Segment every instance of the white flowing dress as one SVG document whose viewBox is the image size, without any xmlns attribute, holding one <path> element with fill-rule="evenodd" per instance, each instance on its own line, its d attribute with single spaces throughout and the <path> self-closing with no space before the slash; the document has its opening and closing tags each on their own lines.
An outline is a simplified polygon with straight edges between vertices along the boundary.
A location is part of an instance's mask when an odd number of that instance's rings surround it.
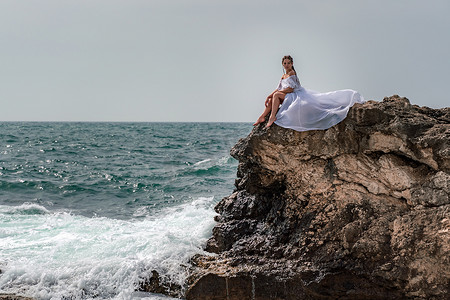
<svg viewBox="0 0 450 300">
<path fill-rule="evenodd" d="M 348 112 L 351 106 L 356 103 L 365 103 L 364 99 L 358 92 L 348 89 L 335 91 L 324 93 L 317 92 L 303 88 L 300 83 L 296 75 L 280 80 L 277 90 L 282 90 L 289 87 L 295 90 L 291 93 L 286 94 L 285 98 L 278 111 L 275 123 L 281 127 L 293 129 L 297 131 L 320 130 L 327 129 L 337 124 L 346 118 Z"/>
</svg>

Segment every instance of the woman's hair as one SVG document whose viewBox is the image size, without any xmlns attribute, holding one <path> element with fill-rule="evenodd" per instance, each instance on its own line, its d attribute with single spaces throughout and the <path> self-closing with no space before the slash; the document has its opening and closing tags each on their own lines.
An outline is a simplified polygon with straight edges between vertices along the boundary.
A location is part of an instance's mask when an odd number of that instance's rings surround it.
<svg viewBox="0 0 450 300">
<path fill-rule="evenodd" d="M 290 60 L 292 64 L 293 64 L 293 58 L 289 55 L 287 55 L 282 58 L 282 64 L 286 58 L 287 59 Z M 298 74 L 295 78 L 298 83 L 299 85 L 300 83 L 300 82 L 298 78 Z M 292 65 L 292 68 L 294 71 L 296 75 L 297 73 L 295 69 L 294 66 Z M 284 72 L 285 72 L 284 68 L 283 71 Z"/>
<path fill-rule="evenodd" d="M 282 64 L 286 58 L 287 59 L 290 60 L 293 65 L 293 59 L 290 55 L 287 55 L 282 58 Z M 294 67 L 295 66 L 292 66 L 292 70 L 293 69 L 295 73 L 297 73 Z"/>
</svg>

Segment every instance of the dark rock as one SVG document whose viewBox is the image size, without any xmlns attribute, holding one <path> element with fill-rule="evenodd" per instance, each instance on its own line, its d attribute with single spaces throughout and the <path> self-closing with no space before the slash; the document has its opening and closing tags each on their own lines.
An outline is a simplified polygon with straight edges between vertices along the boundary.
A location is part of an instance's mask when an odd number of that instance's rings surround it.
<svg viewBox="0 0 450 300">
<path fill-rule="evenodd" d="M 169 281 L 162 278 L 156 270 L 152 270 L 152 276 L 140 284 L 139 291 L 155 293 L 163 294 L 168 295 L 172 297 L 181 297 L 183 293 L 182 287 Z"/>
<path fill-rule="evenodd" d="M 23 296 L 12 294 L 1 294 L 0 292 L 0 300 L 35 300 L 32 298 Z"/>
</svg>

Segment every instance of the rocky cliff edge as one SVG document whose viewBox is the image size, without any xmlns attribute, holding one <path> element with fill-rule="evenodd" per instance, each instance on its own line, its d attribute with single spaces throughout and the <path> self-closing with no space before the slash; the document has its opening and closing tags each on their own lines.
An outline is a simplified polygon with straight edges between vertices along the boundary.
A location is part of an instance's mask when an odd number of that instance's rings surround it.
<svg viewBox="0 0 450 300">
<path fill-rule="evenodd" d="M 450 159 L 450 108 L 434 109 L 413 105 L 406 99 L 395 95 L 380 102 L 371 101 L 353 106 L 345 120 L 332 128 L 320 131 L 298 132 L 273 125 L 268 131 L 262 123 L 232 148 L 231 155 L 239 161 L 235 191 L 216 205 L 217 223 L 205 249 L 215 255 L 194 257 L 186 295 L 187 299 L 432 299 L 448 299 L 450 271 Z"/>
</svg>

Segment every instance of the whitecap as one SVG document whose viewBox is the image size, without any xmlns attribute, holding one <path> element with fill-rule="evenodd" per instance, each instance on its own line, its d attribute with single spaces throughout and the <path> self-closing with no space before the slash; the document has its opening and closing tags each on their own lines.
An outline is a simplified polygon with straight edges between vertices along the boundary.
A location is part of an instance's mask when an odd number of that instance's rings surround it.
<svg viewBox="0 0 450 300">
<path fill-rule="evenodd" d="M 205 163 L 211 161 L 211 159 L 205 159 L 203 160 L 198 162 L 193 165 L 196 166 L 197 166 Z"/>
<path fill-rule="evenodd" d="M 38 208 L 46 214 L 24 215 L 16 218 L 6 217 L 7 213 L 17 208 L 0 206 L 0 262 L 3 273 L 0 277 L 0 291 L 10 293 L 18 293 L 41 299 L 59 299 L 63 298 L 82 299 L 90 298 L 105 299 L 130 299 L 136 297 L 135 291 L 141 281 L 150 276 L 152 270 L 156 270 L 160 275 L 177 284 L 182 285 L 187 277 L 185 266 L 195 253 L 205 253 L 202 249 L 211 232 L 214 222 L 213 197 L 203 197 L 182 205 L 162 210 L 157 214 L 134 220 L 119 220 L 101 217 L 89 218 L 62 212 L 57 213 L 51 212 L 38 205 L 24 204 L 22 208 L 31 207 Z M 143 297 L 147 299 L 158 299 L 150 294 Z"/>
<path fill-rule="evenodd" d="M 9 214 L 32 215 L 41 215 L 48 214 L 49 212 L 46 208 L 40 205 L 33 203 L 26 202 L 19 206 L 9 207 L 5 207 L 2 213 Z M 1 213 L 1 208 L 0 211 Z"/>
</svg>

